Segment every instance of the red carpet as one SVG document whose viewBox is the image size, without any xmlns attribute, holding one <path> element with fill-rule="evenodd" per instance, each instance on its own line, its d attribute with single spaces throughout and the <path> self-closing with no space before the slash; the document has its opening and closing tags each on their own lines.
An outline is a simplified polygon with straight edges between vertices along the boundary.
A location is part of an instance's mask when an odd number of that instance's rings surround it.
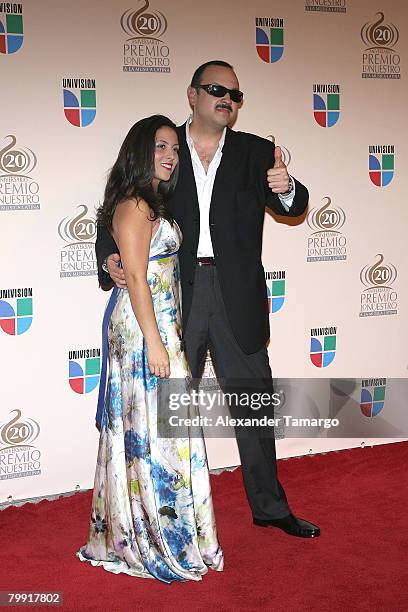
<svg viewBox="0 0 408 612">
<path fill-rule="evenodd" d="M 171 611 L 175 610 L 204 611 L 272 610 L 277 612 L 330 611 L 367 611 L 396 612 L 408 609 L 408 489 L 407 484 L 408 442 L 387 445 L 302 458 L 279 462 L 280 476 L 295 512 L 321 525 L 322 537 L 310 541 L 290 537 L 278 531 L 252 527 L 239 470 L 212 478 L 219 533 L 225 554 L 226 567 L 223 573 L 209 572 L 200 583 L 175 583 L 168 585 L 153 581 L 112 574 L 79 561 L 74 553 L 86 540 L 91 493 L 79 494 L 51 502 L 46 501 L 0 511 L 1 573 L 0 590 L 60 590 L 65 594 L 62 610 L 133 611 Z"/>
</svg>

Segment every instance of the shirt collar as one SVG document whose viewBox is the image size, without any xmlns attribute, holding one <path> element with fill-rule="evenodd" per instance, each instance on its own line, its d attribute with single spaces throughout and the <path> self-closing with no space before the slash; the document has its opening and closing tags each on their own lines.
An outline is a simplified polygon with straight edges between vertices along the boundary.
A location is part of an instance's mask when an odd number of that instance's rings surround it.
<svg viewBox="0 0 408 612">
<path fill-rule="evenodd" d="M 190 132 L 189 127 L 192 121 L 193 117 L 192 113 L 188 118 L 186 122 L 186 140 L 191 153 L 194 147 L 194 143 L 190 135 Z M 222 135 L 219 141 L 218 150 L 218 151 L 222 151 L 223 146 L 224 146 L 227 128 L 226 126 L 223 131 Z"/>
</svg>

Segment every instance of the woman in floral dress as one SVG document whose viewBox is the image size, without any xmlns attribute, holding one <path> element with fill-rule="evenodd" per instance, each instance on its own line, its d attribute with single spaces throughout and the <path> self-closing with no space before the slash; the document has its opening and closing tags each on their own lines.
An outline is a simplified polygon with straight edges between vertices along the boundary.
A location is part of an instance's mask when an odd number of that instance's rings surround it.
<svg viewBox="0 0 408 612">
<path fill-rule="evenodd" d="M 159 437 L 158 432 L 158 389 L 161 382 L 169 378 L 189 382 L 189 371 L 182 344 L 179 270 L 177 254 L 182 239 L 180 230 L 164 204 L 177 182 L 178 142 L 174 124 L 164 116 L 156 115 L 137 122 L 125 138 L 108 180 L 103 204 L 98 211 L 98 222 L 110 230 L 118 246 L 128 288 L 114 290 L 116 299 L 108 328 L 109 352 L 109 377 L 103 409 L 88 542 L 77 554 L 81 560 L 102 566 L 108 571 L 158 579 L 165 582 L 201 579 L 210 567 L 218 571 L 223 570 L 223 554 L 217 538 L 204 440 L 195 430 L 195 437 Z"/>
</svg>

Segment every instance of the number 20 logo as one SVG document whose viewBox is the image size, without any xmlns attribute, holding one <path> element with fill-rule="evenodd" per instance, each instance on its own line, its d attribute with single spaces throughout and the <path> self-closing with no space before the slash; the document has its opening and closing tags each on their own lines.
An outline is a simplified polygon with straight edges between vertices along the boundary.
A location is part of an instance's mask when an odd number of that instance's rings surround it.
<svg viewBox="0 0 408 612">
<path fill-rule="evenodd" d="M 120 20 L 122 29 L 132 38 L 143 37 L 155 38 L 157 39 L 165 33 L 167 29 L 167 20 L 163 13 L 157 10 L 153 10 L 149 9 L 149 4 L 148 0 L 145 0 L 144 4 L 140 9 L 136 10 L 129 9 L 122 15 Z"/>
<path fill-rule="evenodd" d="M 31 149 L 24 147 L 17 147 L 17 138 L 13 135 L 9 135 L 5 137 L 12 140 L 0 151 L 0 172 L 2 172 L 6 175 L 16 175 L 23 176 L 31 172 L 35 167 L 37 163 L 37 157 Z"/>
</svg>

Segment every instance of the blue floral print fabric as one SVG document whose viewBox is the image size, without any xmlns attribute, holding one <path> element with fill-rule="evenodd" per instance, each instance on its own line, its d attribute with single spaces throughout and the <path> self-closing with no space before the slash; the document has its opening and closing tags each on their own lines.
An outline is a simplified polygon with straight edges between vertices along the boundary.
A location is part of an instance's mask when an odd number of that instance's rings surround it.
<svg viewBox="0 0 408 612">
<path fill-rule="evenodd" d="M 132 309 L 127 288 L 118 292 L 117 300 L 109 325 L 109 378 L 102 420 L 92 504 L 88 542 L 77 554 L 79 558 L 112 572 L 167 581 L 200 580 L 209 568 L 219 571 L 223 570 L 223 553 L 217 538 L 205 444 L 202 436 L 185 438 L 165 438 L 157 436 L 157 394 L 159 381 L 149 370 L 144 339 Z M 180 302 L 180 278 L 177 254 L 181 241 L 181 233 L 177 225 L 161 219 L 157 230 L 151 239 L 147 277 L 160 335 L 169 354 L 171 377 L 187 381 L 190 376 L 182 341 Z"/>
</svg>

